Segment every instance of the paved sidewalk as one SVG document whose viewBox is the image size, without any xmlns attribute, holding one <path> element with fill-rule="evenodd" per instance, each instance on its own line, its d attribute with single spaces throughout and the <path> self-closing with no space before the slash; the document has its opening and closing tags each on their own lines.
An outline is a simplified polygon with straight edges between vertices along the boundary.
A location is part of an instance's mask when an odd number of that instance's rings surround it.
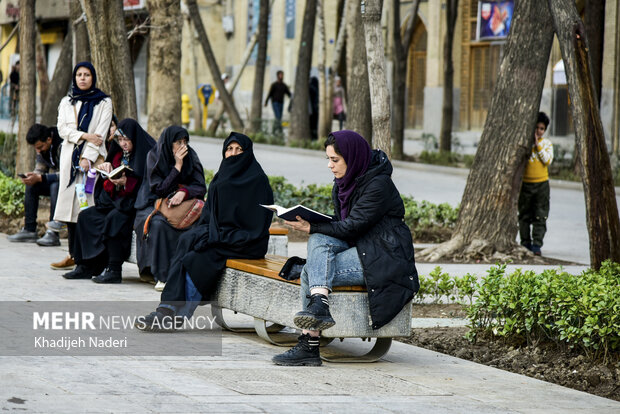
<svg viewBox="0 0 620 414">
<path fill-rule="evenodd" d="M 620 403 L 397 342 L 382 361 L 370 364 L 326 364 L 319 368 L 278 367 L 271 364 L 270 358 L 284 349 L 267 344 L 255 335 L 224 333 L 222 357 L 0 357 L 0 409 L 4 411 L 49 412 L 67 413 L 78 412 L 203 412 L 220 413 L 243 412 L 313 413 L 320 412 L 391 413 L 552 413 L 576 412 L 620 413 Z M 51 270 L 47 265 L 65 255 L 63 248 L 48 248 L 8 243 L 5 235 L 0 234 L 0 297 L 3 301 L 80 300 L 87 301 L 116 300 L 157 300 L 159 296 L 150 285 L 139 282 L 135 265 L 124 265 L 125 279 L 121 285 L 97 285 L 88 280 L 65 281 L 58 271 Z M 369 345 L 358 340 L 347 340 L 329 347 L 342 347 L 351 352 Z M 157 335 L 153 334 L 153 346 L 157 346 Z"/>
</svg>

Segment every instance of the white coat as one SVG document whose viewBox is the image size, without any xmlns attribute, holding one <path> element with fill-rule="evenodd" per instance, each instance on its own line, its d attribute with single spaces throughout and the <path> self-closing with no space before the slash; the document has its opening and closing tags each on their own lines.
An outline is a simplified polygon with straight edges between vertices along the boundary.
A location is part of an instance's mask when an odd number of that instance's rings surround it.
<svg viewBox="0 0 620 414">
<path fill-rule="evenodd" d="M 74 147 L 82 143 L 81 137 L 85 132 L 77 130 L 76 115 L 80 110 L 82 102 L 76 101 L 75 108 L 70 102 L 68 95 L 62 99 L 59 105 L 58 112 L 57 128 L 60 136 L 63 140 L 59 165 L 59 190 L 54 217 L 56 221 L 76 223 L 80 209 L 75 190 L 75 184 L 84 182 L 84 173 L 78 173 L 73 183 L 69 185 L 71 170 L 71 160 Z M 94 112 L 88 128 L 88 133 L 98 134 L 105 140 L 100 147 L 86 141 L 81 157 L 90 160 L 93 164 L 99 156 L 105 158 L 107 154 L 105 142 L 108 136 L 113 112 L 111 98 L 106 98 L 94 107 Z M 94 205 L 93 194 L 87 195 L 89 207 Z"/>
</svg>

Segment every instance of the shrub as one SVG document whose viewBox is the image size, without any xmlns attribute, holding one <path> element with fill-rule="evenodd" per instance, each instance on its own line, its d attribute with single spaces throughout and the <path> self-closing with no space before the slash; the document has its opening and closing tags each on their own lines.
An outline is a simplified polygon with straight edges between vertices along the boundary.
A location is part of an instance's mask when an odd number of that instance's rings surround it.
<svg viewBox="0 0 620 414">
<path fill-rule="evenodd" d="M 467 336 L 474 341 L 479 333 L 489 333 L 495 336 L 525 341 L 529 344 L 545 340 L 550 340 L 563 347 L 579 350 L 593 359 L 601 358 L 606 359 L 610 353 L 620 351 L 620 295 L 618 295 L 618 281 L 620 277 L 620 264 L 605 261 L 599 271 L 588 270 L 577 276 L 558 270 L 546 270 L 539 274 L 532 271 L 518 270 L 509 275 L 505 275 L 505 265 L 491 267 L 485 278 L 476 286 L 477 300 L 468 310 L 471 330 Z"/>
<path fill-rule="evenodd" d="M 17 217 L 22 215 L 24 211 L 24 202 L 25 186 L 20 180 L 9 177 L 0 172 L 0 214 L 10 217 Z"/>
</svg>

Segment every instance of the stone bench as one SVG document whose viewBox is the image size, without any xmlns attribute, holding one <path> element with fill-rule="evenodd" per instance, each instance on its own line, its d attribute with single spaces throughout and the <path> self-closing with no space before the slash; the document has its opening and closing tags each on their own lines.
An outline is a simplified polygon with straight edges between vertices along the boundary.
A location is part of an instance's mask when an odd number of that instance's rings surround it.
<svg viewBox="0 0 620 414">
<path fill-rule="evenodd" d="M 288 256 L 288 231 L 285 227 L 272 226 L 269 230 L 270 236 L 268 246 L 267 254 L 272 255 L 277 255 Z M 136 233 L 132 231 L 132 241 L 130 255 L 126 262 L 137 264 L 136 241 Z"/>
<path fill-rule="evenodd" d="M 290 341 L 297 336 L 276 334 L 285 327 L 294 328 L 293 317 L 300 309 L 300 280 L 288 281 L 278 276 L 280 270 L 288 258 L 284 256 L 267 255 L 265 259 L 255 260 L 228 260 L 225 272 L 212 299 L 218 305 L 212 305 L 214 315 L 223 328 L 238 332 L 239 330 L 228 326 L 221 312 L 221 308 L 227 309 L 254 317 L 254 329 L 259 336 L 275 345 L 289 346 L 297 341 Z M 330 295 L 330 311 L 337 324 L 321 333 L 323 341 L 328 343 L 335 338 L 360 338 L 364 339 L 377 338 L 374 346 L 367 354 L 359 356 L 321 356 L 324 360 L 335 362 L 371 362 L 377 360 L 388 352 L 393 337 L 409 336 L 411 325 L 411 304 L 406 305 L 391 322 L 377 330 L 372 329 L 369 312 L 368 299 L 365 286 L 336 287 Z M 287 341 L 279 340 L 283 335 Z"/>
</svg>

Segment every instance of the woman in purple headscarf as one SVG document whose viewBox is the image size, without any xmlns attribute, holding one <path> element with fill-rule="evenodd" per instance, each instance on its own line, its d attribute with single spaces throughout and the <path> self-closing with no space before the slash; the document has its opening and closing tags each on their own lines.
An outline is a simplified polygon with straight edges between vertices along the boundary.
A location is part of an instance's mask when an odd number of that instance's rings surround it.
<svg viewBox="0 0 620 414">
<path fill-rule="evenodd" d="M 298 217 L 296 222 L 287 222 L 292 228 L 309 233 L 307 261 L 301 275 L 303 311 L 296 313 L 294 323 L 303 330 L 297 345 L 288 351 L 273 358 L 273 362 L 279 365 L 320 365 L 319 336 L 321 330 L 329 328 L 336 323 L 330 314 L 328 296 L 333 286 L 365 285 L 368 291 L 370 313 L 373 329 L 378 329 L 388 323 L 407 305 L 419 288 L 418 276 L 415 265 L 413 245 L 410 230 L 404 222 L 404 204 L 391 178 L 392 166 L 386 154 L 380 150 L 372 150 L 364 138 L 355 132 L 345 130 L 330 133 L 325 143 L 328 165 L 335 178 L 332 194 L 335 216 L 333 221 L 326 223 L 310 223 Z"/>
</svg>

